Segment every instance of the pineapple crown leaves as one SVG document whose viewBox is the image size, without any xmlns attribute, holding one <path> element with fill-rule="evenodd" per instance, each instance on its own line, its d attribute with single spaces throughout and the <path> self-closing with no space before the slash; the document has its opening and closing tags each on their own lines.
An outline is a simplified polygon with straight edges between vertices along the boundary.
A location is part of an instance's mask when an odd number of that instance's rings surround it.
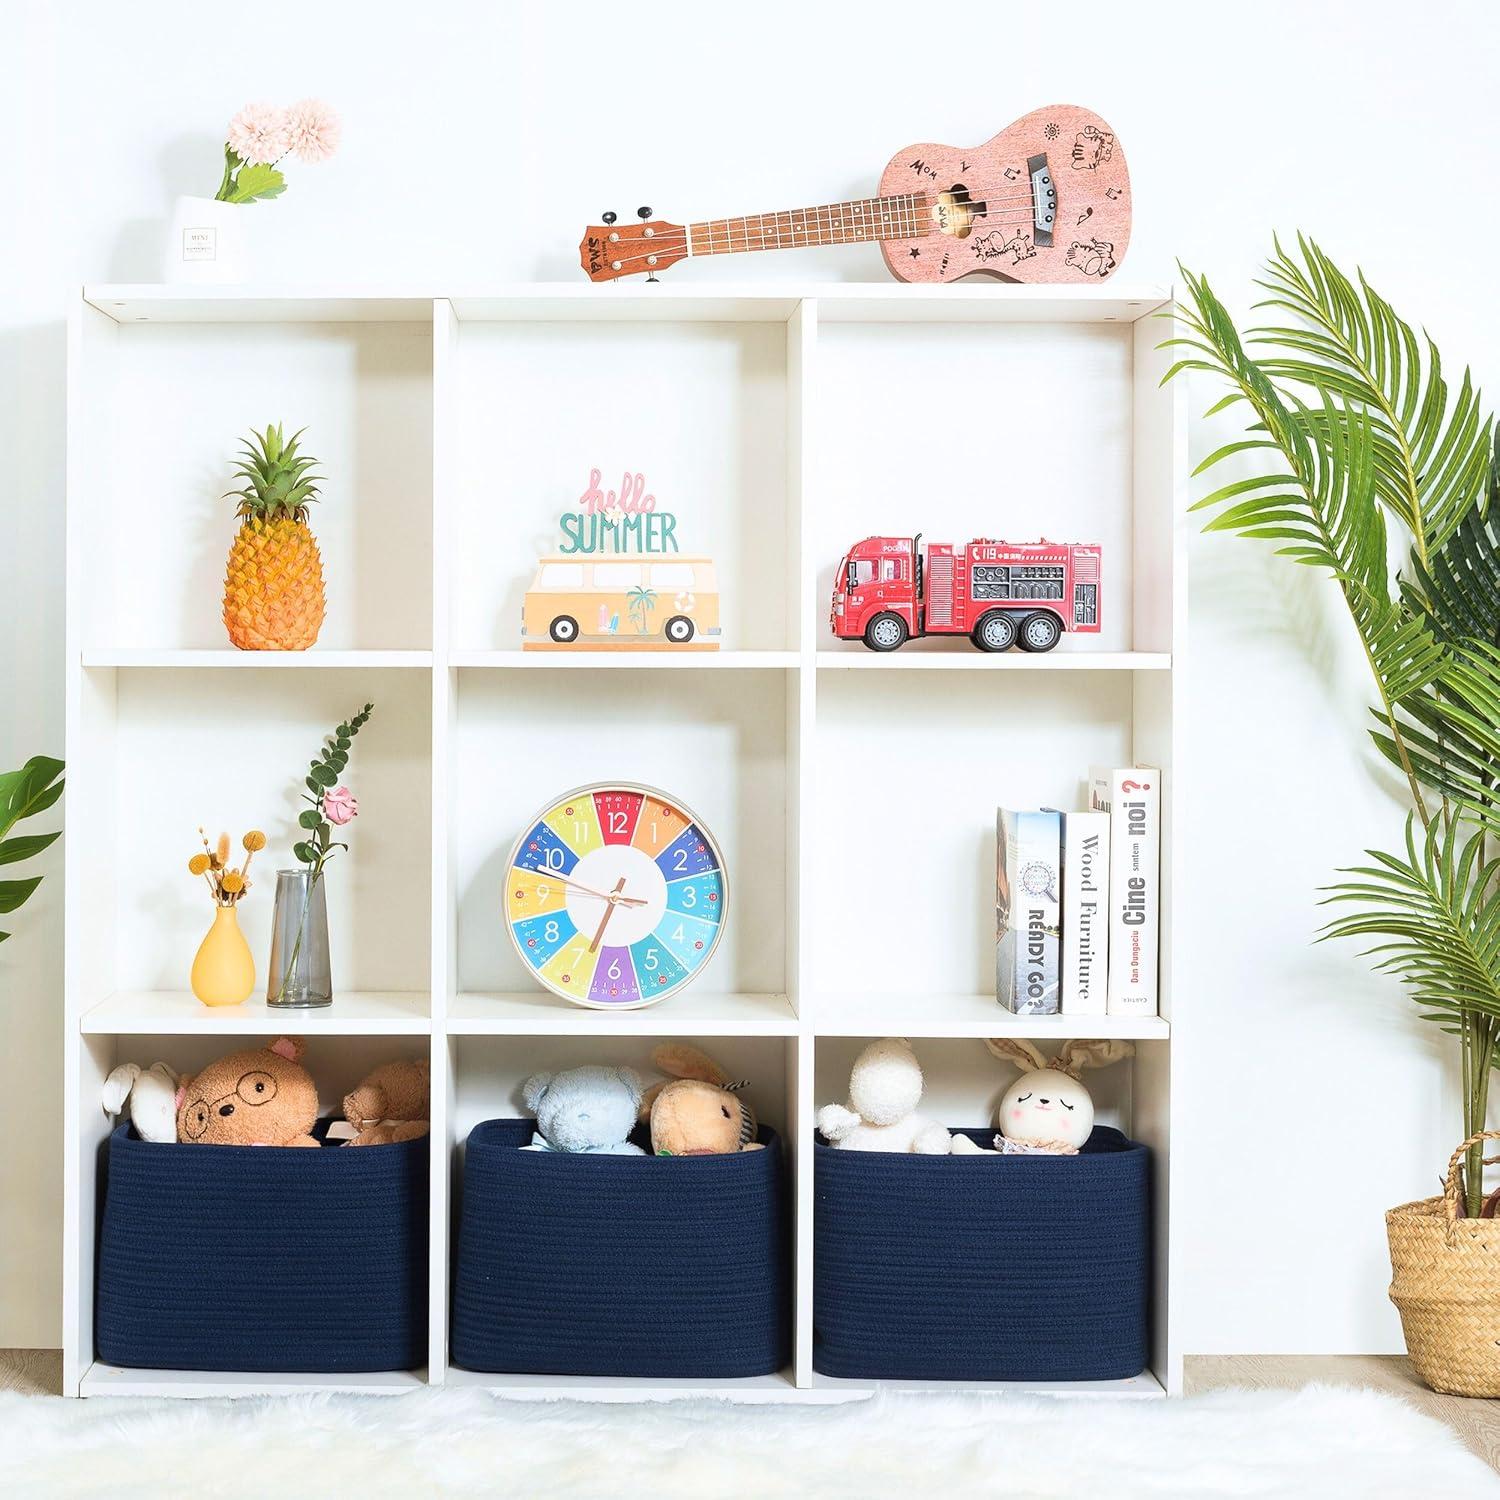
<svg viewBox="0 0 1500 1500">
<path fill-rule="evenodd" d="M 300 522 L 307 519 L 307 506 L 318 501 L 318 483 L 325 477 L 312 471 L 319 460 L 299 453 L 299 441 L 305 429 L 300 429 L 289 439 L 285 439 L 281 424 L 273 424 L 262 433 L 253 429 L 241 452 L 241 459 L 233 472 L 245 482 L 242 488 L 226 492 L 225 497 L 236 496 L 239 500 L 238 514 L 243 518 L 252 517 L 264 520 L 289 519 Z"/>
</svg>

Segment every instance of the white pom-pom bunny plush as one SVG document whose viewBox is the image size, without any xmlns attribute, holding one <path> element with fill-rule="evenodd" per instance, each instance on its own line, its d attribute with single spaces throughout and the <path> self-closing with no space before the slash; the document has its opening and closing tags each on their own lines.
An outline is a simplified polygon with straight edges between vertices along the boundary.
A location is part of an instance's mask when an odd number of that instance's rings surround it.
<svg viewBox="0 0 1500 1500">
<path fill-rule="evenodd" d="M 851 1071 L 848 1106 L 828 1105 L 817 1112 L 817 1127 L 834 1148 L 901 1153 L 948 1154 L 951 1137 L 942 1126 L 916 1113 L 923 1091 L 923 1074 L 908 1042 L 902 1038 L 889 1038 L 872 1043 L 859 1054 Z"/>
<path fill-rule="evenodd" d="M 992 1054 L 1021 1068 L 1022 1075 L 1004 1094 L 995 1119 L 1000 1131 L 994 1138 L 994 1153 L 962 1136 L 954 1136 L 952 1154 L 1076 1154 L 1088 1139 L 1094 1124 L 1094 1108 L 1091 1096 L 1079 1077 L 1083 1069 L 1107 1066 L 1133 1054 L 1132 1044 L 1122 1040 L 1069 1040 L 1049 1063 L 1032 1042 L 1011 1038 L 991 1038 L 985 1042 Z"/>
</svg>

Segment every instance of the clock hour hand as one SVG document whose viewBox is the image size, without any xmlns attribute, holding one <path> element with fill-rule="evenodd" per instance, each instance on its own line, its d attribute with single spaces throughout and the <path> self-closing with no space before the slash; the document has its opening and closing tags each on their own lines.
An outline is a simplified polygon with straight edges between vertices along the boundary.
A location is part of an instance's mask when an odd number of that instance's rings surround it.
<svg viewBox="0 0 1500 1500">
<path fill-rule="evenodd" d="M 583 885 L 553 871 L 546 872 L 546 878 L 601 900 L 611 901 L 615 904 L 635 907 L 647 904 L 645 899 L 611 895 Z"/>
<path fill-rule="evenodd" d="M 613 891 L 607 898 L 608 904 L 597 930 L 589 946 L 589 952 L 594 953 L 597 949 L 617 904 L 621 902 L 620 893 L 625 885 L 625 877 L 620 877 Z"/>
</svg>

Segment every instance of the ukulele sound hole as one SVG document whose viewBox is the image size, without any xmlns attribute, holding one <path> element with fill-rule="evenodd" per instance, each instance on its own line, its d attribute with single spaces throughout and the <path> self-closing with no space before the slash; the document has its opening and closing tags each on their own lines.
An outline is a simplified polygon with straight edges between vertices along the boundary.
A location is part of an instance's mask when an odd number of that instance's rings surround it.
<svg viewBox="0 0 1500 1500">
<path fill-rule="evenodd" d="M 978 206 L 972 203 L 967 188 L 958 182 L 949 191 L 938 194 L 930 213 L 937 231 L 958 239 L 966 238 L 971 231 L 974 215 Z"/>
</svg>

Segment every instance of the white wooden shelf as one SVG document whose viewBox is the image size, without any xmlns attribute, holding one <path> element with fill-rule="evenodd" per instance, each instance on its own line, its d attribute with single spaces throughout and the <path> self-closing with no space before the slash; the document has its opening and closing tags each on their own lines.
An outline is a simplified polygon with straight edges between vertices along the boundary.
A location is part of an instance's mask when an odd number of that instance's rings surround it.
<svg viewBox="0 0 1500 1500">
<path fill-rule="evenodd" d="M 1012 1014 L 999 1005 L 994 995 L 863 994 L 846 996 L 813 994 L 808 1004 L 816 1035 L 871 1038 L 894 1034 L 936 1038 L 978 1038 L 1011 1036 L 1044 1041 L 1110 1038 L 1164 1040 L 1170 1036 L 1170 1023 L 1162 1016 L 1022 1016 Z"/>
<path fill-rule="evenodd" d="M 732 1379 L 694 1379 L 669 1382 L 637 1378 L 486 1373 L 450 1365 L 445 1376 L 445 1385 L 483 1390 L 515 1400 L 543 1400 L 566 1399 L 593 1402 L 614 1402 L 710 1398 L 757 1405 L 794 1400 L 808 1393 L 798 1390 L 791 1369 L 770 1375 Z"/>
<path fill-rule="evenodd" d="M 458 994 L 449 1004 L 445 1020 L 446 1030 L 452 1035 L 547 1036 L 562 1033 L 601 1036 L 794 1036 L 798 1030 L 797 1018 L 785 995 L 727 994 L 700 993 L 691 988 L 670 1000 L 636 1010 L 612 1011 L 576 1006 L 544 992 L 498 993 L 468 992 Z"/>
<path fill-rule="evenodd" d="M 340 650 L 315 648 L 302 652 L 252 651 L 205 649 L 84 649 L 81 659 L 84 669 L 120 668 L 133 669 L 193 670 L 197 669 L 276 670 L 431 669 L 434 659 L 431 650 Z"/>
<path fill-rule="evenodd" d="M 1020 652 L 986 653 L 961 645 L 947 649 L 911 647 L 888 653 L 872 652 L 856 643 L 845 649 L 817 651 L 815 664 L 819 669 L 894 670 L 945 670 L 1006 672 L 1093 671 L 1125 672 L 1138 671 L 1171 671 L 1170 653 L 1093 651 L 1087 649 L 1061 650 L 1038 654 Z"/>
<path fill-rule="evenodd" d="M 448 665 L 462 669 L 537 670 L 776 670 L 797 668 L 801 659 L 797 652 L 766 650 L 730 650 L 689 652 L 659 651 L 530 651 L 514 650 L 449 651 Z"/>
<path fill-rule="evenodd" d="M 1172 890 L 1181 879 L 1179 696 L 1185 635 L 1185 427 L 1180 388 L 1162 388 L 1172 295 L 1162 286 L 713 282 L 714 267 L 691 265 L 662 285 L 504 284 L 458 290 L 424 285 L 86 286 L 70 324 L 66 687 L 69 837 L 65 901 L 64 1389 L 70 1394 L 203 1395 L 476 1386 L 513 1397 L 836 1402 L 929 1383 L 826 1380 L 813 1374 L 813 1114 L 846 1093 L 849 1067 L 866 1037 L 914 1037 L 927 1079 L 923 1110 L 957 1128 L 988 1120 L 1008 1075 L 979 1039 L 1132 1038 L 1134 1060 L 1091 1081 L 1099 1115 L 1152 1147 L 1156 1190 L 1151 1369 L 1134 1381 L 987 1385 L 975 1389 L 1107 1399 L 1181 1389 L 1172 1300 L 1183 1257 L 1170 1234 L 1173 1039 L 1182 1014 L 1173 991 Z M 103 1078 L 123 1060 L 195 1069 L 244 1038 L 300 1033 L 325 1106 L 393 1055 L 427 1060 L 432 1070 L 428 1366 L 371 1376 L 120 1370 L 96 1362 L 93 1335 Z M 653 1073 L 652 1049 L 664 1038 L 697 1039 L 751 1089 L 757 1112 L 786 1142 L 793 1211 L 793 1359 L 787 1371 L 746 1381 L 671 1381 L 476 1374 L 449 1362 L 450 1266 L 463 1141 L 480 1120 L 522 1113 L 522 1082 L 533 1072 L 606 1061 Z M 502 925 L 505 860 L 516 837 L 561 790 L 606 777 L 657 785 L 696 810 L 726 850 L 732 912 L 708 973 L 676 997 L 635 1012 L 584 1010 L 539 991 Z M 1164 767 L 1162 1014 L 1148 1017 L 1011 1017 L 992 997 L 995 806 L 1078 806 L 1092 764 Z M 1068 537 L 1102 546 L 1098 635 L 1065 637 L 1054 653 L 985 655 L 962 641 L 921 640 L 886 656 L 832 639 L 827 618 L 837 560 L 862 536 L 921 532 L 929 539 Z M 264 980 L 273 872 L 296 837 L 300 776 L 323 736 L 367 700 L 376 704 L 345 774 L 362 808 L 327 888 L 336 1000 L 324 1011 L 203 1007 L 181 987 L 210 913 L 185 871 L 200 825 L 269 834 L 240 920 Z M 642 471 L 689 547 L 717 560 L 724 650 L 703 653 L 521 650 L 520 606 L 536 556 L 597 465 L 607 487 Z M 232 651 L 218 618 L 234 511 L 223 498 L 240 433 L 274 419 L 301 428 L 327 479 L 314 519 L 329 594 L 322 643 L 305 653 Z M 972 483 L 974 455 L 1007 453 L 1004 484 Z M 146 507 L 157 522 L 148 534 L 119 520 Z"/>
<path fill-rule="evenodd" d="M 812 1391 L 826 1398 L 854 1399 L 880 1393 L 933 1393 L 958 1390 L 979 1394 L 1004 1395 L 1020 1397 L 1146 1399 L 1161 1398 L 1167 1394 L 1162 1385 L 1149 1371 L 1139 1375 L 1119 1380 L 1064 1382 L 997 1381 L 960 1382 L 890 1380 L 870 1381 L 844 1379 L 817 1374 L 813 1376 Z"/>
<path fill-rule="evenodd" d="M 287 1009 L 272 1007 L 257 995 L 237 1006 L 207 1007 L 189 992 L 136 991 L 114 993 L 81 1014 L 80 1030 L 87 1035 L 215 1035 L 219 1036 L 296 1034 L 334 1036 L 395 1035 L 424 1036 L 431 1032 L 430 997 L 422 992 L 338 992 L 334 1005 L 317 1009 Z"/>
<path fill-rule="evenodd" d="M 87 1396 L 191 1397 L 203 1398 L 232 1397 L 262 1394 L 283 1396 L 318 1393 L 343 1393 L 365 1395 L 398 1395 L 428 1386 L 426 1370 L 355 1373 L 208 1372 L 191 1370 L 131 1369 L 93 1362 L 82 1376 L 80 1394 Z"/>
</svg>

